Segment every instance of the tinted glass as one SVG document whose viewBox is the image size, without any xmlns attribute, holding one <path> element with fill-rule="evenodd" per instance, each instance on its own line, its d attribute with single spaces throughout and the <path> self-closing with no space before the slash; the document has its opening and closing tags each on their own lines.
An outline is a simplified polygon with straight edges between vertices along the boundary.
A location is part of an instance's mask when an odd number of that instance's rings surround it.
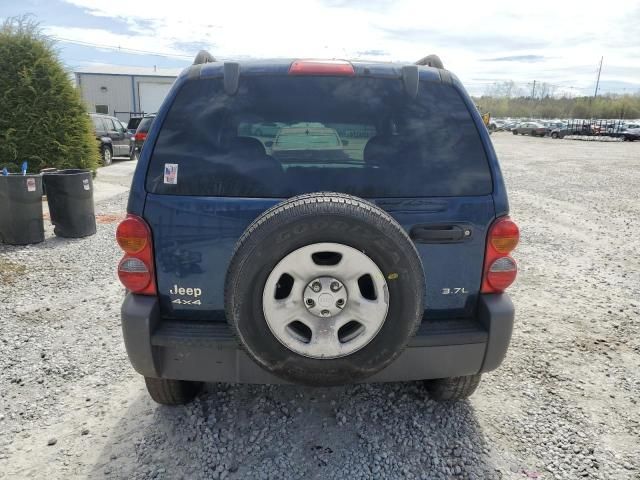
<svg viewBox="0 0 640 480">
<path fill-rule="evenodd" d="M 139 124 L 142 119 L 142 117 L 131 117 L 129 121 L 127 127 L 130 130 L 136 130 Z"/>
<path fill-rule="evenodd" d="M 224 94 L 222 79 L 206 79 L 187 82 L 179 92 L 163 124 L 153 152 L 147 180 L 147 191 L 168 194 L 282 198 L 313 191 L 337 191 L 365 197 L 414 197 L 488 194 L 492 189 L 491 175 L 480 137 L 470 114 L 459 95 L 452 87 L 437 83 L 421 83 L 417 99 L 411 99 L 406 95 L 401 81 L 366 77 L 346 78 L 270 76 L 247 76 L 241 79 L 238 93 L 232 97 Z M 174 168 L 165 164 L 177 164 L 177 175 L 174 182 Z M 172 174 L 165 178 L 165 170 Z"/>
<path fill-rule="evenodd" d="M 154 117 L 144 117 L 140 122 L 137 128 L 137 132 L 148 132 L 149 129 L 153 121 Z"/>
<path fill-rule="evenodd" d="M 111 118 L 104 118 L 104 120 L 106 124 L 109 131 L 118 131 L 119 129 L 119 123 L 118 123 Z"/>
</svg>

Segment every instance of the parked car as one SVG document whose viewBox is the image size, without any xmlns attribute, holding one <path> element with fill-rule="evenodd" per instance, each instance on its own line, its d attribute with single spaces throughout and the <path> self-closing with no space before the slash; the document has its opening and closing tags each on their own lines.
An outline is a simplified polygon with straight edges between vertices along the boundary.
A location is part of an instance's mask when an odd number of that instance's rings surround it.
<svg viewBox="0 0 640 480">
<path fill-rule="evenodd" d="M 554 130 L 552 129 L 557 129 L 562 128 L 566 126 L 566 122 L 556 121 L 548 121 L 550 122 L 545 122 L 544 126 L 550 131 Z"/>
<path fill-rule="evenodd" d="M 261 122 L 253 125 L 251 135 L 259 137 L 275 137 L 283 126 L 287 124 L 280 122 Z"/>
<path fill-rule="evenodd" d="M 504 131 L 507 124 L 508 123 L 502 120 L 494 120 L 493 123 L 495 128 L 493 129 L 496 131 Z"/>
<path fill-rule="evenodd" d="M 195 397 L 202 382 L 290 383 L 323 386 L 360 382 L 421 381 L 432 399 L 455 400 L 471 396 L 484 373 L 498 367 L 505 356 L 513 329 L 514 307 L 505 291 L 516 278 L 517 266 L 510 254 L 518 242 L 519 229 L 510 218 L 505 186 L 490 138 L 466 90 L 452 73 L 429 66 L 359 62 L 357 70 L 349 61 L 278 60 L 196 64 L 177 78 L 142 149 L 131 186 L 127 218 L 117 227 L 117 240 L 124 253 L 117 272 L 127 291 L 120 313 L 125 345 L 132 366 L 144 377 L 150 397 L 162 404 L 183 404 Z M 274 141 L 250 135 L 265 119 L 284 124 Z M 369 132 L 367 137 L 341 142 L 337 131 Z M 213 57 L 200 53 L 195 60 Z"/>
<path fill-rule="evenodd" d="M 102 114 L 93 113 L 89 113 L 94 126 L 96 138 L 99 142 L 99 147 L 103 165 L 106 166 L 111 164 L 114 157 L 125 156 L 129 156 L 130 150 L 130 143 L 128 134 L 122 123 L 115 117 Z"/>
<path fill-rule="evenodd" d="M 149 130 L 155 118 L 155 115 L 147 115 L 149 116 L 142 117 L 139 122 L 135 133 L 133 136 L 131 148 L 130 153 L 130 159 L 138 161 L 140 153 L 147 137 Z"/>
<path fill-rule="evenodd" d="M 568 123 L 559 128 L 555 128 L 551 130 L 549 134 L 551 138 L 558 139 L 564 138 L 565 136 L 572 135 L 591 135 L 595 134 L 595 131 L 590 124 L 586 123 L 572 122 L 568 122 Z"/>
<path fill-rule="evenodd" d="M 143 114 L 133 114 L 136 116 L 131 116 L 127 124 L 127 129 L 131 134 L 135 134 L 136 131 L 138 126 L 139 126 L 140 122 L 144 116 Z"/>
<path fill-rule="evenodd" d="M 511 121 L 507 122 L 506 122 L 503 127 L 503 130 L 507 131 L 511 131 L 519 125 L 519 122 Z"/>
<path fill-rule="evenodd" d="M 640 128 L 631 128 L 624 130 L 621 134 L 622 138 L 626 141 L 631 141 L 640 140 Z"/>
<path fill-rule="evenodd" d="M 539 123 L 535 122 L 523 122 L 516 127 L 511 130 L 514 135 L 520 134 L 524 135 L 537 136 L 544 136 L 548 133 L 549 129 L 543 125 Z"/>
</svg>

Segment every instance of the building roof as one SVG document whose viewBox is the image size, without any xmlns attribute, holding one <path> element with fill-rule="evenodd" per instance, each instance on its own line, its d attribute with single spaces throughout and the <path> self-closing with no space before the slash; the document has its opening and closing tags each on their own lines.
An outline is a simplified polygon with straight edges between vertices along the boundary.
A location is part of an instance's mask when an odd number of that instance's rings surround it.
<svg viewBox="0 0 640 480">
<path fill-rule="evenodd" d="M 112 65 L 89 65 L 91 66 L 79 67 L 74 70 L 74 73 L 79 74 L 92 74 L 115 75 L 148 76 L 173 77 L 177 77 L 184 68 L 167 68 L 145 67 L 122 66 Z"/>
</svg>

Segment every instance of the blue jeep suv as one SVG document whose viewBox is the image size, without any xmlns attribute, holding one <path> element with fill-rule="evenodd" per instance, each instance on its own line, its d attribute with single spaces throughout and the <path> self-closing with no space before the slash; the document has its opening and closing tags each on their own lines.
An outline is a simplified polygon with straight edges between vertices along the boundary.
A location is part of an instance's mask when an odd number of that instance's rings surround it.
<svg viewBox="0 0 640 480">
<path fill-rule="evenodd" d="M 421 381 L 432 398 L 450 401 L 467 397 L 475 391 L 482 373 L 498 368 L 505 356 L 512 332 L 514 308 L 505 290 L 515 279 L 517 268 L 510 254 L 520 239 L 517 225 L 508 217 L 507 195 L 494 149 L 478 112 L 457 78 L 433 55 L 413 64 L 309 60 L 219 62 L 204 51 L 177 79 L 151 127 L 134 174 L 126 219 L 118 226 L 117 240 L 124 253 L 117 272 L 128 293 L 121 308 L 125 346 L 134 369 L 144 376 L 150 396 L 162 405 L 190 402 L 203 382 L 288 383 L 323 386 L 360 382 Z"/>
</svg>

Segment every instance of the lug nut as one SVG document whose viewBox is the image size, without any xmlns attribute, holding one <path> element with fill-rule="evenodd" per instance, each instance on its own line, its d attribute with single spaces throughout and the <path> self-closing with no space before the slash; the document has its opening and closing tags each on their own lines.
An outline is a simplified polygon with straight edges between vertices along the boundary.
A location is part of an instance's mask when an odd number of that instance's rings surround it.
<svg viewBox="0 0 640 480">
<path fill-rule="evenodd" d="M 337 281 L 332 281 L 330 285 L 330 288 L 333 292 L 337 292 L 339 289 L 340 291 L 341 286 Z"/>
<path fill-rule="evenodd" d="M 315 292 L 321 292 L 319 291 L 323 288 L 322 287 L 320 283 L 316 281 L 311 285 L 311 289 Z"/>
<path fill-rule="evenodd" d="M 338 308 L 342 308 L 343 307 L 345 302 L 344 303 L 344 298 L 343 300 L 342 298 L 337 300 L 336 305 Z"/>
<path fill-rule="evenodd" d="M 330 311 L 328 310 L 323 310 L 319 313 L 321 313 L 321 316 L 326 317 L 330 316 Z"/>
<path fill-rule="evenodd" d="M 310 298 L 306 299 L 306 305 L 310 307 L 313 307 L 315 304 L 314 300 Z"/>
</svg>

